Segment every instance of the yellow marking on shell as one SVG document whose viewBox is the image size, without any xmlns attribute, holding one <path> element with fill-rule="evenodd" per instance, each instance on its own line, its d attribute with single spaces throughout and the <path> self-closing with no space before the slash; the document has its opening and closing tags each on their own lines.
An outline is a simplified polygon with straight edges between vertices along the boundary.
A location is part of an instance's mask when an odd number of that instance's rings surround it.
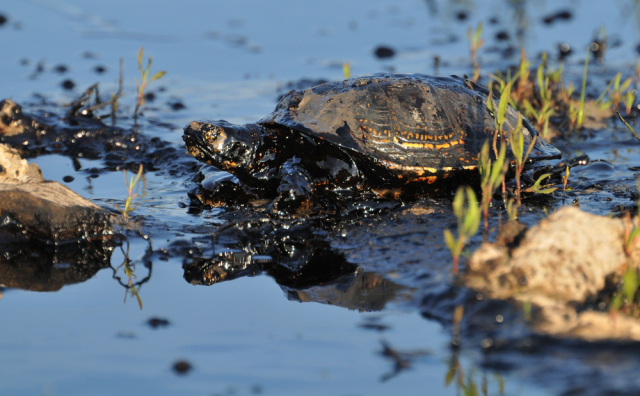
<svg viewBox="0 0 640 396">
<path fill-rule="evenodd" d="M 412 181 L 420 182 L 425 181 L 429 184 L 433 184 L 436 181 L 438 177 L 436 176 L 423 176 L 425 177 L 421 177 L 413 179 Z"/>
<path fill-rule="evenodd" d="M 448 143 L 443 143 L 445 144 L 436 145 L 435 148 L 437 149 L 448 148 L 452 146 Z"/>
<path fill-rule="evenodd" d="M 423 148 L 424 146 L 424 144 L 418 143 L 403 143 L 401 144 L 403 147 L 410 148 Z"/>
</svg>

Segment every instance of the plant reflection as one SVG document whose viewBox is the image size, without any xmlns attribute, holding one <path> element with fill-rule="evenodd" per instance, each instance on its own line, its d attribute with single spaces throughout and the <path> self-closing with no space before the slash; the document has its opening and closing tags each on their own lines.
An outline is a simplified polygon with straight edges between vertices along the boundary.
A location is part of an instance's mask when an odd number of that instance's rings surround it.
<svg viewBox="0 0 640 396">
<path fill-rule="evenodd" d="M 385 358 L 392 361 L 394 365 L 393 369 L 391 372 L 384 374 L 380 377 L 381 382 L 385 382 L 398 375 L 404 370 L 411 368 L 415 359 L 424 356 L 429 355 L 432 353 L 425 350 L 401 351 L 394 349 L 384 340 L 381 342 L 383 350 L 379 353 Z"/>
<path fill-rule="evenodd" d="M 129 242 L 125 240 L 126 246 L 126 251 L 121 244 L 120 249 L 124 257 L 122 264 L 121 264 L 116 267 L 110 266 L 113 271 L 113 279 L 115 279 L 126 289 L 125 292 L 124 303 L 126 303 L 127 297 L 129 295 L 135 297 L 141 310 L 142 310 L 143 306 L 142 300 L 139 293 L 140 287 L 151 278 L 152 272 L 152 262 L 150 258 L 153 253 L 151 242 L 150 240 L 144 256 L 140 261 L 147 270 L 147 275 L 143 278 L 139 280 L 136 274 L 137 267 L 137 263 L 129 258 Z M 126 279 L 124 282 L 119 274 L 120 270 L 122 270 Z"/>
<path fill-rule="evenodd" d="M 458 357 L 457 351 L 454 350 L 448 363 L 448 370 L 445 377 L 445 386 L 449 386 L 453 383 L 455 383 L 456 389 L 456 395 L 461 393 L 467 396 L 476 396 L 480 395 L 485 396 L 489 395 L 489 382 L 486 373 L 483 371 L 480 381 L 480 388 L 478 388 L 478 383 L 473 370 L 471 370 L 466 376 Z M 492 375 L 493 382 L 497 385 L 497 390 L 499 395 L 505 395 L 505 382 L 502 376 L 495 372 Z"/>
</svg>

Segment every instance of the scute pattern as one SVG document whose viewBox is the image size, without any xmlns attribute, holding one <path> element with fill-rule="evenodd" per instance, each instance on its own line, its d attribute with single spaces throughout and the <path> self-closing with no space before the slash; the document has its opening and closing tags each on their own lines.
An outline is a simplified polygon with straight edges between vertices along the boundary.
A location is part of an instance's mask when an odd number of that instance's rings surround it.
<svg viewBox="0 0 640 396">
<path fill-rule="evenodd" d="M 467 168 L 477 166 L 477 156 L 484 141 L 491 138 L 495 130 L 493 115 L 487 110 L 488 90 L 459 77 L 437 77 L 422 75 L 378 74 L 373 76 L 356 78 L 321 85 L 302 92 L 292 91 L 283 98 L 274 112 L 258 123 L 267 125 L 279 124 L 359 152 L 367 154 L 391 167 L 408 168 L 423 168 L 430 171 Z M 558 157 L 560 152 L 543 142 L 533 148 L 532 159 Z M 517 124 L 518 112 L 509 106 L 506 129 L 510 130 Z M 525 119 L 524 126 L 526 147 L 537 133 Z M 495 108 L 499 105 L 496 99 Z"/>
</svg>

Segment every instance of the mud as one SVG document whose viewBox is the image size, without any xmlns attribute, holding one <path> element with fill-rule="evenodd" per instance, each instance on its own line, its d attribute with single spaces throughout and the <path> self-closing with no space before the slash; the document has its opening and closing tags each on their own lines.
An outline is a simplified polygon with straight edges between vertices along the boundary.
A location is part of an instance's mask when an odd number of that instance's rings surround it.
<svg viewBox="0 0 640 396">
<path fill-rule="evenodd" d="M 45 111 L 40 114 L 25 114 L 20 105 L 8 100 L 0 102 L 2 110 L 0 121 L 0 142 L 9 144 L 18 149 L 21 155 L 26 158 L 50 154 L 57 154 L 77 159 L 102 160 L 104 166 L 100 169 L 82 169 L 83 173 L 89 175 L 107 171 L 127 169 L 136 173 L 141 163 L 145 170 L 183 176 L 193 173 L 195 162 L 184 156 L 183 151 L 156 137 L 150 137 L 140 133 L 135 129 L 126 129 L 105 124 L 90 102 L 92 90 L 88 90 L 81 98 L 71 103 L 63 116 L 50 111 Z"/>
</svg>

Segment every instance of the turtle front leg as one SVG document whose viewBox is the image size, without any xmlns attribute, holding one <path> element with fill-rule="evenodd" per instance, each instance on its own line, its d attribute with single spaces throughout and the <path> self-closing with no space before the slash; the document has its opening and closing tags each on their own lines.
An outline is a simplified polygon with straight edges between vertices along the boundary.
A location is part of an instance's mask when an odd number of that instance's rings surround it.
<svg viewBox="0 0 640 396">
<path fill-rule="evenodd" d="M 280 215 L 300 215 L 307 214 L 313 209 L 312 198 L 314 192 L 313 183 L 311 177 L 301 164 L 301 159 L 295 157 L 285 161 L 279 168 L 279 172 L 280 184 L 277 189 L 278 197 L 272 202 L 270 210 L 272 213 Z"/>
</svg>

